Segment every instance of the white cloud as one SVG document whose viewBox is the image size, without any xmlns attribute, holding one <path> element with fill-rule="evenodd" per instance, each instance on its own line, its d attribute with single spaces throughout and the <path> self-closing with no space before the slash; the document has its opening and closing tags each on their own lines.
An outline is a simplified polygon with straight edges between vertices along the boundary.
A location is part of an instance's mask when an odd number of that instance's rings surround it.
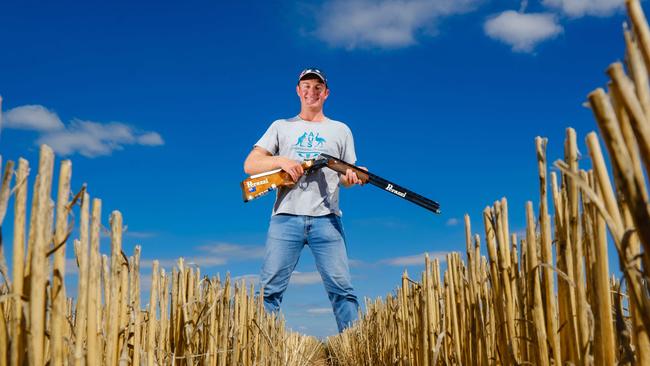
<svg viewBox="0 0 650 366">
<path fill-rule="evenodd" d="M 66 276 L 71 275 L 75 276 L 78 275 L 79 271 L 78 263 L 76 258 L 66 258 L 65 263 L 65 274 Z"/>
<path fill-rule="evenodd" d="M 318 315 L 331 314 L 333 310 L 332 309 L 331 307 L 324 307 L 320 308 L 311 308 L 306 310 L 307 313 L 309 314 Z"/>
<path fill-rule="evenodd" d="M 239 282 L 244 281 L 248 284 L 253 284 L 257 287 L 259 284 L 259 275 L 253 274 L 244 274 L 246 275 L 237 276 L 233 278 L 233 282 Z"/>
<path fill-rule="evenodd" d="M 210 244 L 201 246 L 197 248 L 199 250 L 211 254 L 209 255 L 218 256 L 227 259 L 255 259 L 264 258 L 265 250 L 264 246 L 243 245 L 220 242 L 216 242 Z"/>
<path fill-rule="evenodd" d="M 526 228 L 521 228 L 519 229 L 511 229 L 510 231 L 511 237 L 513 233 L 514 234 L 516 235 L 518 241 L 519 241 L 526 238 Z M 518 245 L 520 244 L 518 243 L 517 243 Z"/>
<path fill-rule="evenodd" d="M 490 18 L 484 23 L 484 31 L 490 38 L 498 40 L 512 46 L 513 51 L 520 52 L 532 52 L 536 45 L 545 40 L 553 38 L 560 34 L 563 30 L 562 26 L 558 23 L 556 16 L 548 13 L 519 13 L 515 11 L 508 10 Z"/>
<path fill-rule="evenodd" d="M 139 136 L 137 139 L 138 144 L 148 146 L 159 146 L 164 144 L 164 142 L 162 138 L 159 133 L 153 132 L 148 132 Z"/>
<path fill-rule="evenodd" d="M 349 267 L 354 268 L 362 267 L 367 265 L 364 261 L 356 259 L 348 259 L 348 263 Z"/>
<path fill-rule="evenodd" d="M 322 282 L 319 272 L 302 272 L 294 271 L 290 279 L 290 284 L 297 285 L 307 285 L 316 284 Z"/>
<path fill-rule="evenodd" d="M 459 220 L 455 218 L 451 218 L 446 221 L 446 226 L 454 226 L 458 225 L 459 221 Z"/>
<path fill-rule="evenodd" d="M 184 262 L 186 266 L 197 266 L 201 268 L 206 268 L 219 266 L 227 264 L 230 260 L 250 260 L 263 258 L 264 254 L 264 246 L 243 245 L 220 242 L 210 244 L 201 246 L 194 248 L 201 253 L 193 256 L 184 257 Z M 178 258 L 166 258 L 158 260 L 161 268 L 171 268 L 178 265 Z M 148 259 L 141 262 L 141 268 L 151 268 L 153 259 Z M 153 233 L 141 232 L 143 233 L 135 233 L 142 238 L 153 236 Z M 254 275 L 246 275 L 242 277 Z"/>
<path fill-rule="evenodd" d="M 586 15 L 601 16 L 609 16 L 622 9 L 626 0 L 543 0 L 542 3 L 546 6 L 560 10 L 565 14 L 571 17 L 581 17 Z"/>
<path fill-rule="evenodd" d="M 64 129 L 64 125 L 56 113 L 40 105 L 24 105 L 9 110 L 4 113 L 3 116 L 4 127 L 9 128 L 42 131 L 51 131 Z"/>
<path fill-rule="evenodd" d="M 472 11 L 481 0 L 382 0 L 378 1 L 368 0 L 333 0 L 324 4 L 318 13 L 317 17 L 320 21 L 316 33 L 318 37 L 333 46 L 341 46 L 349 49 L 369 47 L 378 48 L 400 48 L 415 44 L 418 34 L 425 34 L 432 35 L 436 33 L 435 24 L 443 17 Z"/>
<path fill-rule="evenodd" d="M 138 231 L 132 231 L 128 230 L 123 233 L 124 237 L 128 237 L 138 239 L 146 239 L 156 237 L 158 234 L 154 232 Z"/>
<path fill-rule="evenodd" d="M 425 265 L 425 253 L 421 254 L 414 255 L 408 256 L 396 257 L 380 261 L 379 263 L 391 266 L 404 266 Z M 446 258 L 447 252 L 433 252 L 429 254 L 429 258 L 432 259 L 437 258 L 441 261 L 444 261 Z"/>
<path fill-rule="evenodd" d="M 184 257 L 184 266 L 188 267 L 193 266 L 197 266 L 201 268 L 206 268 L 218 266 L 226 264 L 227 262 L 224 258 L 205 256 L 196 256 L 192 257 Z M 158 259 L 159 267 L 164 268 L 172 268 L 178 265 L 178 258 L 172 259 Z M 141 261 L 140 268 L 152 268 L 153 259 L 146 259 Z"/>
<path fill-rule="evenodd" d="M 3 127 L 16 129 L 33 130 L 39 132 L 40 136 L 36 140 L 37 144 L 47 144 L 57 153 L 63 155 L 71 155 L 77 153 L 87 157 L 109 155 L 116 150 L 122 150 L 127 145 L 159 146 L 164 144 L 162 137 L 157 132 L 149 131 L 139 131 L 129 125 L 119 122 L 103 123 L 77 119 L 70 121 L 67 125 L 62 122 L 56 113 L 41 105 L 23 105 L 9 110 L 3 114 Z"/>
<path fill-rule="evenodd" d="M 38 144 L 47 144 L 56 152 L 62 155 L 69 155 L 77 153 L 87 157 L 92 157 L 109 155 L 115 150 L 122 150 L 125 145 L 132 145 L 136 144 L 143 145 L 139 140 L 142 136 L 145 136 L 152 133 L 150 131 L 143 134 L 136 131 L 130 126 L 126 124 L 118 122 L 103 123 L 74 119 L 65 129 L 48 132 L 42 135 L 37 141 Z M 157 145 L 163 144 L 161 138 Z M 153 146 L 149 142 L 146 146 Z"/>
<path fill-rule="evenodd" d="M 145 275 L 140 274 L 140 288 L 141 296 L 145 294 L 148 298 L 151 291 L 152 281 L 152 276 L 150 273 Z M 148 303 L 146 307 L 147 309 L 148 307 Z"/>
<path fill-rule="evenodd" d="M 185 259 L 185 266 L 211 267 L 218 266 L 226 264 L 228 262 L 223 258 L 199 256 L 194 257 L 189 257 Z"/>
<path fill-rule="evenodd" d="M 393 217 L 384 216 L 380 217 L 369 217 L 354 219 L 354 224 L 366 227 L 370 227 L 374 229 L 379 226 L 393 230 L 401 230 L 408 229 L 410 226 L 408 222 L 403 220 L 399 218 Z"/>
</svg>

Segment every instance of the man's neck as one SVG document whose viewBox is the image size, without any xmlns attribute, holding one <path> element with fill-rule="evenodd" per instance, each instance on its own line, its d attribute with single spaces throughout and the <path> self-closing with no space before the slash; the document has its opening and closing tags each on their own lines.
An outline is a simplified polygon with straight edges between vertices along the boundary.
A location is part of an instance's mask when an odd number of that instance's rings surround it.
<svg viewBox="0 0 650 366">
<path fill-rule="evenodd" d="M 306 121 L 313 122 L 321 122 L 326 119 L 325 118 L 325 117 L 322 110 L 316 111 L 305 110 L 301 110 L 300 114 L 299 115 L 300 118 Z"/>
</svg>

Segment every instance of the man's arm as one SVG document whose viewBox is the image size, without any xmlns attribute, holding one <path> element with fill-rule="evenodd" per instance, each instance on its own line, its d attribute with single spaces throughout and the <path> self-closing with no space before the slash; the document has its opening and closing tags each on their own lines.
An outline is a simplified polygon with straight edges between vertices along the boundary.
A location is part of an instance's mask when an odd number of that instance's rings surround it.
<svg viewBox="0 0 650 366">
<path fill-rule="evenodd" d="M 274 156 L 269 152 L 259 146 L 255 146 L 246 159 L 244 163 L 244 170 L 246 174 L 252 175 L 261 173 L 276 169 L 281 169 L 289 173 L 294 181 L 297 181 L 304 172 L 300 163 L 285 157 L 279 156 Z"/>
</svg>

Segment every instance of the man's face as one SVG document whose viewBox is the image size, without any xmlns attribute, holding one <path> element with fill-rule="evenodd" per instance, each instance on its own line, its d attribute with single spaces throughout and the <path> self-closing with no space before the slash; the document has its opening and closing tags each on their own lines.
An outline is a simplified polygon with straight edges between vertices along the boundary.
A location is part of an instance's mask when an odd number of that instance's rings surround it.
<svg viewBox="0 0 650 366">
<path fill-rule="evenodd" d="M 329 89 L 320 80 L 312 79 L 301 80 L 297 87 L 297 94 L 299 95 L 302 106 L 312 109 L 318 109 L 323 107 L 323 105 L 329 94 Z"/>
</svg>

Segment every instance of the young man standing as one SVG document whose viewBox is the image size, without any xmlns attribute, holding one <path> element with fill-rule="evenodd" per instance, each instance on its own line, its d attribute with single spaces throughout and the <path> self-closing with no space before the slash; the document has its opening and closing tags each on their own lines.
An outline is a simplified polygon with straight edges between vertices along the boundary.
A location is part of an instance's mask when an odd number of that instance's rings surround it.
<svg viewBox="0 0 650 366">
<path fill-rule="evenodd" d="M 301 72 L 296 89 L 301 105 L 300 113 L 296 117 L 274 121 L 255 145 L 244 163 L 244 169 L 247 174 L 257 174 L 279 168 L 289 173 L 296 183 L 292 188 L 282 187 L 278 189 L 267 236 L 264 262 L 260 277 L 260 286 L 264 288 L 264 302 L 266 310 L 272 312 L 278 311 L 284 292 L 304 246 L 309 245 L 332 305 L 339 332 L 349 326 L 357 318 L 358 302 L 352 286 L 339 205 L 339 184 L 347 187 L 362 183 L 351 169 L 343 176 L 325 167 L 305 176 L 301 164 L 302 160 L 315 158 L 321 153 L 326 153 L 354 165 L 356 158 L 351 130 L 343 123 L 329 119 L 323 114 L 323 106 L 330 93 L 325 75 L 320 69 L 310 68 Z"/>
</svg>

